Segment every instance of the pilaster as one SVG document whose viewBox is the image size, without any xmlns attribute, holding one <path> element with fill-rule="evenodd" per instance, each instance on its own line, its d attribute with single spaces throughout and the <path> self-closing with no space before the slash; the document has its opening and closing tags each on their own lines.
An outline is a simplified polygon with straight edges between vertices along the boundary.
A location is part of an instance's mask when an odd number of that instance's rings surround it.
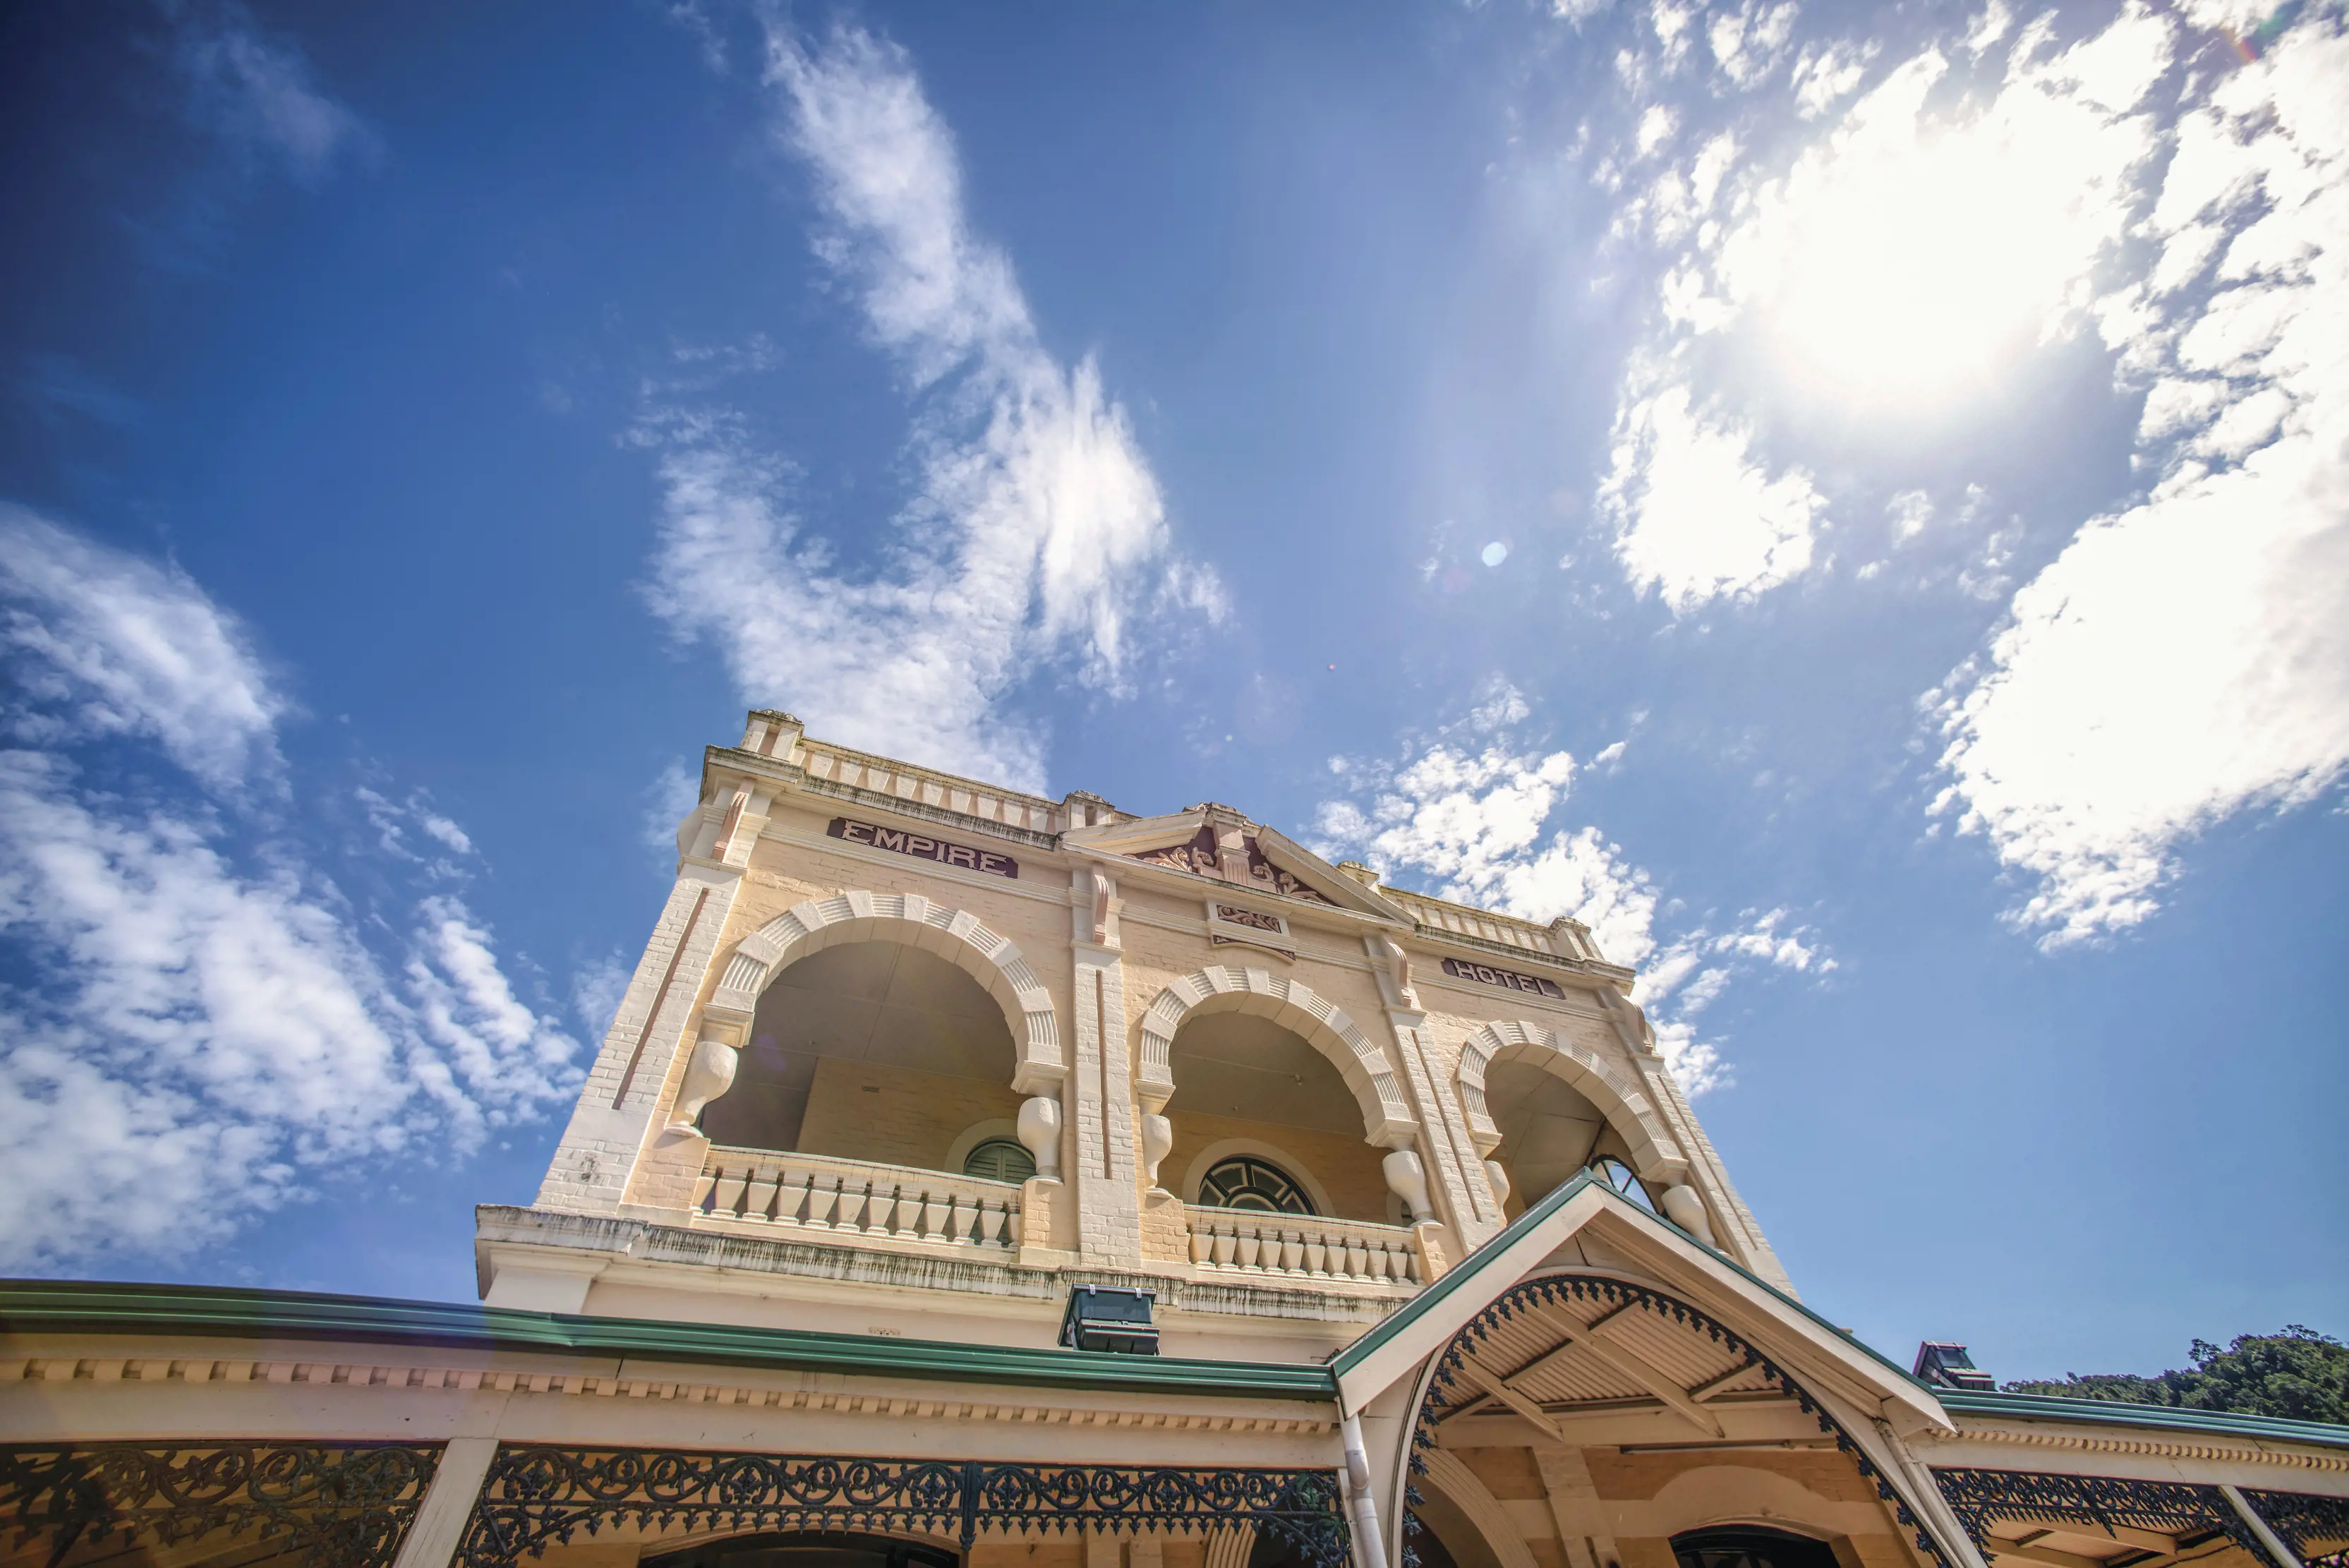
<svg viewBox="0 0 2349 1568">
<path fill-rule="evenodd" d="M 1081 864 L 1072 871 L 1071 890 L 1074 1057 L 1065 1103 L 1074 1132 L 1074 1168 L 1069 1174 L 1077 1207 L 1080 1257 L 1087 1267 L 1138 1268 L 1142 1259 L 1139 1142 L 1114 882 L 1097 867 Z"/>
<path fill-rule="evenodd" d="M 537 1198 L 538 1207 L 566 1212 L 603 1214 L 616 1213 L 653 1127 L 658 1104 L 738 890 L 741 872 L 736 867 L 701 858 L 684 861 L 561 1139 Z"/>
<path fill-rule="evenodd" d="M 1652 1045 L 1652 1033 L 1640 1009 L 1624 998 L 1609 992 L 1601 994 L 1611 1019 L 1649 1096 L 1671 1127 L 1690 1163 L 1690 1179 L 1705 1199 L 1718 1240 L 1735 1260 L 1788 1295 L 1797 1294 L 1784 1267 L 1762 1234 L 1758 1222 L 1728 1177 L 1725 1167 L 1661 1055 Z"/>
<path fill-rule="evenodd" d="M 1375 933 L 1364 938 L 1420 1129 L 1419 1141 L 1433 1168 L 1427 1172 L 1439 1219 L 1455 1232 L 1462 1257 L 1503 1228 L 1504 1220 L 1454 1096 L 1444 1092 L 1433 1064 L 1432 1041 L 1411 980 L 1411 960 L 1392 938 Z"/>
</svg>

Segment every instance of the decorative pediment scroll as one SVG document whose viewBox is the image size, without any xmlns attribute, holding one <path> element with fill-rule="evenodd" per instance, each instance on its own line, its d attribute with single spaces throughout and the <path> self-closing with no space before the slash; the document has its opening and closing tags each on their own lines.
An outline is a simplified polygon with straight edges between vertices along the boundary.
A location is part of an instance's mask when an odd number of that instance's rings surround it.
<svg viewBox="0 0 2349 1568">
<path fill-rule="evenodd" d="M 1267 860 L 1254 834 L 1239 837 L 1245 862 L 1226 865 L 1215 823 L 1207 822 L 1187 840 L 1157 848 L 1131 852 L 1132 859 L 1226 880 L 1247 883 L 1267 892 L 1334 907 L 1334 901 L 1301 879 Z M 1242 862 L 1242 857 L 1232 857 L 1234 862 Z"/>
</svg>

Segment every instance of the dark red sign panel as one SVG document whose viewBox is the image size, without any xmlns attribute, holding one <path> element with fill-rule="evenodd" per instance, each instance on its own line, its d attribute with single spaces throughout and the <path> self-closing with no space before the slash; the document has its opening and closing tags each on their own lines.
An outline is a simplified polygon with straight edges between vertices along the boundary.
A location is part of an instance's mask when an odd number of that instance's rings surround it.
<svg viewBox="0 0 2349 1568">
<path fill-rule="evenodd" d="M 1564 992 L 1556 982 L 1541 978 L 1501 970 L 1480 964 L 1448 957 L 1442 960 L 1442 971 L 1448 975 L 1564 1001 Z"/>
<path fill-rule="evenodd" d="M 849 842 L 871 846 L 947 865 L 1017 879 L 1019 872 L 1017 861 L 1009 856 L 899 829 L 843 818 L 833 818 L 828 826 L 827 835 Z"/>
</svg>

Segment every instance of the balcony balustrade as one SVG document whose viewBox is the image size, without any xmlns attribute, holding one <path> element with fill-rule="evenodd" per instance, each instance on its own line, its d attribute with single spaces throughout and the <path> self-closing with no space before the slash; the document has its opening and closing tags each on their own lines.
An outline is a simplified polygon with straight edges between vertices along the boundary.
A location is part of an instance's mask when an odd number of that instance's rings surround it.
<svg viewBox="0 0 2349 1568">
<path fill-rule="evenodd" d="M 1270 1282 L 1340 1281 L 1359 1283 L 1417 1286 L 1423 1279 L 1423 1263 L 1409 1228 L 1298 1215 L 1185 1205 L 1192 1258 L 1197 1268 L 1228 1272 Z"/>
<path fill-rule="evenodd" d="M 712 1146 L 695 1193 L 696 1224 L 738 1231 L 749 1230 L 795 1233 L 799 1238 L 907 1243 L 1002 1256 L 1016 1252 L 1021 1240 L 1020 1185 L 832 1157 Z"/>
</svg>

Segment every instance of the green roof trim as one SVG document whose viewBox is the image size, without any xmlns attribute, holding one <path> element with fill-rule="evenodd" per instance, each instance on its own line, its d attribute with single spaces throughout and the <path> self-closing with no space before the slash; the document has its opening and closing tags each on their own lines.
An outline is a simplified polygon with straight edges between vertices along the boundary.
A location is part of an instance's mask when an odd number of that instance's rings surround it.
<svg viewBox="0 0 2349 1568">
<path fill-rule="evenodd" d="M 1603 1190 L 1613 1191 L 1588 1168 L 1550 1192 L 1416 1297 L 1345 1348 L 1330 1363 L 1341 1377 L 1376 1349 L 1469 1281 L 1489 1255 L 1495 1254 L 1574 1199 L 1584 1188 L 1597 1183 Z M 1628 1199 L 1623 1202 L 1629 1211 L 1686 1240 L 1780 1303 L 1875 1361 L 1904 1383 L 1939 1396 L 1942 1391 L 1919 1381 L 1910 1371 L 1717 1249 L 1707 1245 L 1668 1219 Z"/>
<path fill-rule="evenodd" d="M 2349 1448 L 2349 1426 L 2164 1406 L 2027 1394 L 1982 1392 L 1935 1387 L 1933 1393 L 1952 1415 L 2077 1422 L 2217 1434 Z"/>
<path fill-rule="evenodd" d="M 1341 1377 L 1381 1346 L 1473 1281 L 1485 1263 L 1548 1218 L 1599 1178 L 1587 1168 L 1532 1205 L 1516 1220 L 1420 1292 L 1410 1302 L 1342 1349 L 1330 1362 L 1331 1369 Z"/>
<path fill-rule="evenodd" d="M 255 1339 L 373 1342 L 772 1369 L 795 1369 L 967 1383 L 1335 1403 L 1337 1381 L 1330 1368 L 1320 1365 L 1161 1358 L 790 1330 L 564 1314 L 456 1303 L 209 1286 L 0 1280 L 0 1332 L 10 1334 L 138 1334 Z"/>
</svg>

